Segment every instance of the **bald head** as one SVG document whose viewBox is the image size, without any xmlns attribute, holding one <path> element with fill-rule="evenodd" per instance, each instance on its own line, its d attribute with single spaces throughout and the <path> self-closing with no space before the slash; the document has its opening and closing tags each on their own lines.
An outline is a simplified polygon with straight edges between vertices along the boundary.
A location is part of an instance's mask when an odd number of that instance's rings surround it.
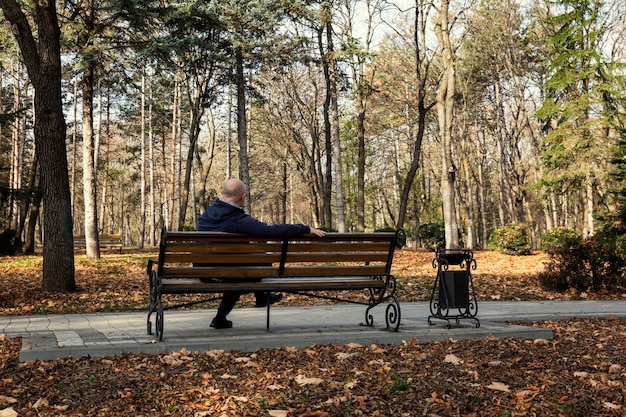
<svg viewBox="0 0 626 417">
<path fill-rule="evenodd" d="M 222 194 L 222 198 L 236 204 L 242 208 L 246 192 L 246 188 L 244 183 L 240 179 L 232 178 L 234 179 L 229 179 L 223 184 L 221 192 Z"/>
</svg>

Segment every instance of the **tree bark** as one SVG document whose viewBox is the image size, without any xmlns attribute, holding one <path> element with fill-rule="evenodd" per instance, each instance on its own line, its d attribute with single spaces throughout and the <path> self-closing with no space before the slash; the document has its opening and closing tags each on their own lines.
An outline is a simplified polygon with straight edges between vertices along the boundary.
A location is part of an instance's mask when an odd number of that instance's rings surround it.
<svg viewBox="0 0 626 417">
<path fill-rule="evenodd" d="M 34 18 L 39 38 L 38 43 L 34 38 L 27 19 L 15 0 L 0 0 L 5 18 L 12 24 L 12 31 L 18 42 L 30 78 L 35 90 L 34 99 L 35 118 L 34 133 L 37 154 L 41 164 L 41 174 L 44 209 L 43 226 L 44 234 L 42 290 L 47 291 L 67 292 L 76 290 L 75 276 L 70 191 L 67 158 L 65 145 L 66 133 L 66 125 L 62 109 L 60 42 L 60 31 L 56 11 L 56 2 L 51 0 L 34 3 Z"/>
<path fill-rule="evenodd" d="M 37 220 L 39 216 L 42 197 L 39 161 L 35 152 L 29 183 L 29 189 L 34 191 L 30 202 L 25 226 L 26 230 L 25 235 L 25 241 L 22 250 L 24 254 L 34 254 L 35 246 L 35 235 Z"/>
<path fill-rule="evenodd" d="M 240 46 L 236 52 L 236 79 L 237 101 L 237 135 L 239 146 L 239 178 L 246 186 L 248 190 L 248 194 L 250 194 L 250 181 L 248 158 L 247 118 L 245 86 L 244 61 L 243 52 Z M 251 200 L 250 195 L 244 201 L 244 209 L 247 213 L 251 213 Z"/>
<path fill-rule="evenodd" d="M 98 238 L 97 205 L 96 188 L 95 161 L 95 141 L 93 123 L 93 103 L 95 71 L 95 63 L 92 58 L 87 57 L 82 82 L 82 120 L 83 152 L 83 180 L 84 212 L 84 229 L 86 248 L 86 254 L 87 258 L 95 259 L 100 257 Z M 92 31 L 87 26 L 86 33 L 91 38 Z M 87 47 L 90 41 L 83 46 Z M 86 10 L 87 16 L 91 15 Z M 84 20 L 91 21 L 88 17 Z"/>
<path fill-rule="evenodd" d="M 453 162 L 452 151 L 452 123 L 454 104 L 455 80 L 455 58 L 450 39 L 448 14 L 449 6 L 449 0 L 442 0 L 439 17 L 435 26 L 435 30 L 442 53 L 443 71 L 437 91 L 437 102 L 439 129 L 443 148 L 442 181 L 441 187 L 443 211 L 445 227 L 445 234 L 446 248 L 455 248 L 459 246 L 459 242 L 455 194 L 455 185 L 457 169 Z"/>
<path fill-rule="evenodd" d="M 328 88 L 330 95 L 330 119 L 333 155 L 333 170 L 335 179 L 337 230 L 340 232 L 345 232 L 345 219 L 344 208 L 342 170 L 340 133 L 338 103 L 338 94 L 337 90 L 338 78 L 338 72 L 334 55 L 334 49 L 332 35 L 332 25 L 329 18 L 326 23 L 327 47 L 327 56 L 329 68 Z"/>
</svg>

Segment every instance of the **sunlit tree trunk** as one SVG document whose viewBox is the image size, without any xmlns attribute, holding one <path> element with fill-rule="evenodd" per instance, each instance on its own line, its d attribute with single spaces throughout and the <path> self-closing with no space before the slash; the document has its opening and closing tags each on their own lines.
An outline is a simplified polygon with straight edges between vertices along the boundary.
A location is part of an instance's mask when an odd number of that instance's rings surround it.
<svg viewBox="0 0 626 417">
<path fill-rule="evenodd" d="M 150 191 L 149 195 L 150 205 L 150 220 L 149 243 L 152 247 L 156 245 L 156 204 L 155 195 L 156 191 L 155 186 L 154 139 L 152 121 L 153 114 L 152 107 L 153 100 L 152 77 L 149 77 L 149 84 L 150 91 L 149 100 L 148 119 L 149 129 L 149 137 L 148 141 L 149 147 L 149 185 Z"/>
<path fill-rule="evenodd" d="M 178 230 L 178 224 L 174 224 L 174 219 L 177 219 L 176 213 L 177 201 L 176 195 L 177 191 L 177 183 L 179 179 L 177 172 L 177 165 L 179 146 L 178 147 L 179 140 L 178 121 L 180 101 L 179 88 L 179 77 L 177 71 L 175 78 L 173 103 L 172 108 L 171 137 L 172 140 L 170 154 L 170 179 L 171 183 L 169 186 L 170 193 L 167 199 L 168 205 L 166 208 L 167 215 L 166 224 L 168 225 L 168 229 Z"/>
<path fill-rule="evenodd" d="M 332 25 L 329 18 L 326 23 L 327 48 L 329 71 L 328 85 L 330 104 L 330 121 L 333 153 L 332 154 L 335 185 L 336 213 L 337 221 L 337 230 L 340 232 L 345 232 L 345 221 L 343 191 L 342 168 L 342 157 L 340 135 L 340 127 L 337 86 L 339 79 L 336 60 L 334 56 L 335 53 L 333 43 Z"/>
<path fill-rule="evenodd" d="M 441 183 L 442 202 L 445 227 L 445 234 L 446 248 L 455 248 L 459 246 L 456 199 L 455 198 L 455 185 L 457 169 L 453 161 L 452 150 L 452 122 L 454 106 L 455 78 L 455 57 L 450 38 L 449 27 L 449 0 L 442 0 L 439 16 L 435 25 L 435 30 L 442 53 L 443 70 L 437 91 L 437 109 L 440 135 L 443 149 L 443 157 Z"/>
<path fill-rule="evenodd" d="M 12 125 L 11 136 L 12 141 L 10 165 L 10 187 L 14 190 L 20 190 L 22 187 L 23 156 L 24 152 L 24 135 L 20 126 L 20 119 L 16 119 Z M 9 205 L 9 213 L 8 218 L 9 222 L 6 226 L 17 231 L 19 237 L 22 231 L 19 231 L 20 203 L 16 196 L 17 194 L 11 193 L 9 197 L 11 201 Z M 18 81 L 13 86 L 13 111 L 20 110 L 22 97 Z M 17 75 L 17 69 L 15 73 L 17 80 L 21 79 Z"/>
<path fill-rule="evenodd" d="M 146 70 L 145 61 L 141 67 L 141 105 L 140 148 L 140 193 L 139 234 L 137 244 L 138 248 L 142 249 L 144 245 L 146 225 L 146 151 L 145 153 L 146 145 Z"/>
<path fill-rule="evenodd" d="M 93 3 L 89 0 L 84 5 L 84 29 L 80 32 L 79 41 L 82 48 L 84 69 L 81 82 L 82 88 L 82 103 L 83 173 L 84 219 L 84 231 L 86 246 L 86 254 L 88 258 L 100 258 L 98 238 L 97 207 L 95 167 L 95 142 L 93 116 L 93 107 L 96 63 L 95 58 L 92 54 L 94 28 Z"/>
<path fill-rule="evenodd" d="M 247 115 L 246 96 L 245 91 L 246 81 L 244 71 L 244 64 L 243 49 L 237 48 L 235 57 L 236 63 L 236 80 L 237 120 L 237 137 L 239 145 L 239 179 L 245 183 L 250 194 L 250 177 L 248 159 Z M 244 201 L 244 209 L 247 213 L 251 213 L 251 202 L 252 198 L 246 198 Z"/>
</svg>

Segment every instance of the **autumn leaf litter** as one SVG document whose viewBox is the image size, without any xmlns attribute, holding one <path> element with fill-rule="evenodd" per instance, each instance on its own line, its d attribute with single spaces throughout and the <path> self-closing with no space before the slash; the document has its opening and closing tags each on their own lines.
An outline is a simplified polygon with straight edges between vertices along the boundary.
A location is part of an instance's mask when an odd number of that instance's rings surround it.
<svg viewBox="0 0 626 417">
<path fill-rule="evenodd" d="M 620 416 L 625 414 L 626 374 L 626 330 L 624 318 L 610 317 L 605 319 L 550 321 L 531 324 L 552 329 L 555 336 L 550 340 L 500 339 L 489 337 L 484 339 L 425 343 L 410 339 L 399 345 L 315 345 L 305 349 L 288 348 L 259 350 L 255 352 L 215 351 L 196 353 L 185 350 L 169 354 L 153 355 L 138 354 L 110 357 L 18 362 L 20 340 L 0 337 L 0 416 L 275 416 L 546 416 Z M 86 261 L 76 272 L 81 292 L 59 298 L 36 291 L 37 277 L 29 278 L 29 266 L 9 268 L 4 261 L 0 272 L 6 276 L 0 297 L 0 311 L 3 315 L 76 310 L 125 308 L 144 309 L 144 259 L 133 257 L 125 262 L 119 262 L 120 255 L 99 263 Z M 623 294 L 552 294 L 541 291 L 534 278 L 545 258 L 541 253 L 528 257 L 509 257 L 489 252 L 477 253 L 478 267 L 474 274 L 479 299 L 623 298 Z M 432 278 L 431 253 L 402 251 L 396 258 L 394 268 L 403 292 L 402 301 L 427 300 Z M 285 304 L 304 301 L 286 297 Z"/>
</svg>

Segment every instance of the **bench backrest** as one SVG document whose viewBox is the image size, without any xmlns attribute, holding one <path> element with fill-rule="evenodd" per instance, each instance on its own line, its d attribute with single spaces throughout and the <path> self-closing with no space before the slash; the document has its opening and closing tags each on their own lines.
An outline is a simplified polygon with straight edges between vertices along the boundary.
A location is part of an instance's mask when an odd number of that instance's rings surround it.
<svg viewBox="0 0 626 417">
<path fill-rule="evenodd" d="M 160 247 L 158 274 L 165 278 L 227 278 L 255 279 L 271 277 L 355 276 L 389 276 L 398 234 L 393 232 L 367 233 L 330 233 L 323 237 L 305 235 L 293 238 L 279 239 L 258 238 L 235 234 L 216 232 L 168 232 L 163 229 Z"/>
<path fill-rule="evenodd" d="M 98 239 L 100 246 L 107 245 L 122 245 L 122 239 L 120 234 L 99 234 Z M 85 247 L 86 243 L 86 239 L 84 234 L 79 235 L 73 235 L 74 245 L 77 247 Z"/>
</svg>

